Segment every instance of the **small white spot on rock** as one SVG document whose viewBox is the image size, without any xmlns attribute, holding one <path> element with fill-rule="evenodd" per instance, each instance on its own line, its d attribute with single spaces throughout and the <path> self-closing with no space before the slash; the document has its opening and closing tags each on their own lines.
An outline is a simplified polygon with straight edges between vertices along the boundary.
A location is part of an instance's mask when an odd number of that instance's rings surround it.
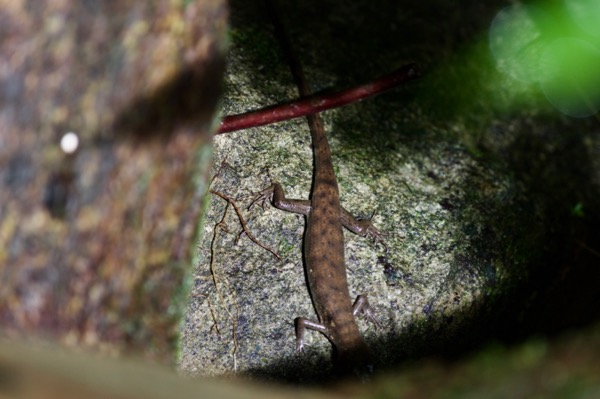
<svg viewBox="0 0 600 399">
<path fill-rule="evenodd" d="M 79 139 L 76 133 L 72 132 L 66 132 L 61 139 L 60 144 L 61 148 L 65 153 L 70 154 L 74 153 L 77 149 L 79 144 Z"/>
</svg>

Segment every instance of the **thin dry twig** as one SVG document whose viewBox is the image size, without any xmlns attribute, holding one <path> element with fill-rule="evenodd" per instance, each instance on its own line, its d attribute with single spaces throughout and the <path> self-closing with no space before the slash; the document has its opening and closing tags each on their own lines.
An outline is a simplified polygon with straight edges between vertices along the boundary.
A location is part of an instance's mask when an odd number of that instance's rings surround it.
<svg viewBox="0 0 600 399">
<path fill-rule="evenodd" d="M 216 245 L 220 231 L 230 232 L 226 222 L 230 208 L 233 208 L 239 220 L 243 230 L 238 234 L 237 239 L 244 233 L 256 244 L 262 248 L 270 252 L 279 259 L 281 259 L 278 253 L 266 245 L 262 243 L 251 233 L 243 216 L 238 206 L 232 198 L 216 190 L 210 189 L 210 193 L 224 199 L 227 203 L 221 219 L 215 226 L 210 246 L 210 269 L 211 275 L 216 291 L 218 297 L 221 302 L 226 303 L 219 287 L 219 283 L 226 286 L 234 298 L 235 316 L 230 312 L 228 308 L 224 308 L 232 322 L 232 336 L 234 348 L 232 353 L 233 359 L 233 368 L 235 373 L 237 370 L 237 352 L 239 348 L 239 344 L 237 338 L 237 322 L 239 315 L 239 307 L 237 303 L 235 292 L 224 282 L 220 282 L 215 268 L 216 258 Z M 220 166 L 217 172 L 210 181 L 211 186 L 213 183 L 227 165 L 226 161 L 223 161 Z M 220 337 L 220 331 L 216 316 L 208 303 L 217 333 Z"/>
<path fill-rule="evenodd" d="M 274 250 L 265 244 L 261 242 L 251 233 L 239 208 L 233 199 L 224 194 L 214 190 L 210 190 L 211 193 L 220 197 L 228 202 L 234 209 L 242 226 L 244 233 L 255 243 L 264 249 L 268 251 L 273 254 L 276 258 L 281 259 L 280 255 Z"/>
<path fill-rule="evenodd" d="M 215 331 L 216 330 L 217 335 L 220 339 L 221 337 L 221 333 L 219 327 L 217 318 L 214 310 L 211 303 L 210 298 L 208 294 L 200 293 L 196 293 L 191 296 L 195 298 L 198 297 L 205 297 L 207 301 L 208 305 L 209 311 L 213 320 L 213 324 L 210 329 L 211 335 L 214 328 Z M 214 277 L 213 280 L 214 282 Z"/>
<path fill-rule="evenodd" d="M 231 203 L 228 202 L 221 221 L 215 225 L 210 250 L 211 254 L 210 261 L 210 271 L 218 298 L 224 304 L 226 303 L 219 287 L 219 281 L 215 266 L 215 248 L 218 236 L 220 230 L 228 231 L 227 226 L 225 222 L 229 209 Z M 239 347 L 237 337 L 237 322 L 239 315 L 239 307 L 236 296 L 235 291 L 230 288 L 224 281 L 223 285 L 227 286 L 230 293 L 233 297 L 235 312 L 235 316 L 232 314 L 226 306 L 225 310 L 232 322 L 232 337 L 234 348 L 232 353 L 234 365 L 234 372 L 237 372 L 237 352 Z M 220 334 L 217 320 L 211 309 L 211 313 L 219 336 Z"/>
<path fill-rule="evenodd" d="M 596 257 L 600 258 L 600 253 L 592 248 L 582 241 L 578 241 L 579 246 L 590 253 Z"/>
</svg>

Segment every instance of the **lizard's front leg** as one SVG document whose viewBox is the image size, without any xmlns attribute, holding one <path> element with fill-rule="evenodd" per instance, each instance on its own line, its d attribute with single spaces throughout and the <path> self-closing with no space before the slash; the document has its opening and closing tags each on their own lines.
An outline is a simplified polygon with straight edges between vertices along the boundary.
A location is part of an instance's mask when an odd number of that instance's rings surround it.
<svg viewBox="0 0 600 399">
<path fill-rule="evenodd" d="M 285 194 L 280 184 L 275 182 L 269 187 L 260 192 L 255 200 L 248 206 L 251 207 L 258 202 L 268 200 L 277 208 L 286 211 L 301 214 L 308 216 L 311 209 L 311 203 L 309 200 L 289 199 L 285 197 Z"/>
<path fill-rule="evenodd" d="M 358 235 L 364 237 L 369 235 L 373 237 L 377 241 L 382 241 L 383 234 L 373 225 L 370 219 L 357 219 L 344 208 L 342 206 L 341 211 L 341 220 L 344 227 Z"/>
<path fill-rule="evenodd" d="M 280 184 L 275 182 L 270 186 L 260 192 L 255 200 L 251 203 L 250 208 L 257 202 L 268 200 L 277 208 L 286 211 L 301 214 L 308 216 L 311 210 L 311 200 L 287 199 Z M 356 234 L 363 237 L 367 236 L 371 236 L 377 241 L 381 241 L 383 235 L 372 223 L 370 219 L 357 219 L 348 211 L 341 206 L 341 221 L 344 227 Z"/>
</svg>

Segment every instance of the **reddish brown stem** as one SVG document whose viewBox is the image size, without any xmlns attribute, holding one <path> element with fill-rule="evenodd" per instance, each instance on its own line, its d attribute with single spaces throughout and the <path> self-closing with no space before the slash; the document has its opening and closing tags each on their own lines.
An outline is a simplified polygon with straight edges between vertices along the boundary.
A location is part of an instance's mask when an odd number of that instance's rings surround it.
<svg viewBox="0 0 600 399">
<path fill-rule="evenodd" d="M 338 107 L 376 95 L 419 77 L 420 73 L 415 64 L 409 64 L 387 75 L 366 84 L 334 93 L 313 95 L 308 97 L 304 97 L 294 101 L 240 114 L 227 116 L 222 119 L 217 135 L 238 130 L 255 127 L 316 113 Z"/>
</svg>

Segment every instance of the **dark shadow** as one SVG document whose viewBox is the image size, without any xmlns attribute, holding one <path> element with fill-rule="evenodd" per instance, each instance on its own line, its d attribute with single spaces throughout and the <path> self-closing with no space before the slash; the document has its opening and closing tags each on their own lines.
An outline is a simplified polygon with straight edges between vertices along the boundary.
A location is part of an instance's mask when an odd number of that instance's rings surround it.
<svg viewBox="0 0 600 399">
<path fill-rule="evenodd" d="M 507 154 L 507 159 L 518 180 L 522 182 L 531 199 L 530 210 L 541 216 L 531 219 L 532 226 L 525 226 L 528 231 L 542 231 L 544 235 L 539 238 L 540 261 L 530 265 L 528 278 L 516 309 L 521 310 L 506 321 L 513 327 L 500 330 L 507 339 L 520 339 L 523 335 L 532 334 L 553 335 L 562 331 L 591 323 L 600 319 L 600 309 L 596 305 L 600 300 L 600 292 L 597 288 L 597 283 L 600 279 L 600 213 L 600 195 L 597 184 L 597 167 L 589 156 L 590 145 L 585 142 L 597 135 L 597 128 L 592 120 L 571 120 L 565 123 L 561 119 L 540 118 L 525 124 Z"/>
<path fill-rule="evenodd" d="M 207 126 L 216 112 L 221 93 L 221 84 L 225 63 L 215 50 L 200 66 L 188 65 L 182 69 L 169 81 L 149 95 L 144 95 L 133 100 L 116 118 L 112 130 L 116 139 L 123 139 L 146 140 L 160 137 L 166 138 L 180 127 L 199 128 Z"/>
</svg>

